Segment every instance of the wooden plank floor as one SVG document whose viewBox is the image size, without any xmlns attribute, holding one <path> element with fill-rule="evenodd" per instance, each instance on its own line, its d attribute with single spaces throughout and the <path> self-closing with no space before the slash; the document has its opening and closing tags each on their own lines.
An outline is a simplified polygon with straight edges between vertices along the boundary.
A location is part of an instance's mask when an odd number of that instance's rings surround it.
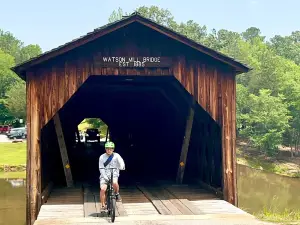
<svg viewBox="0 0 300 225">
<path fill-rule="evenodd" d="M 220 218 L 235 221 L 240 220 L 244 222 L 249 221 L 247 224 L 258 224 L 253 216 L 236 207 L 225 201 L 219 199 L 214 195 L 196 186 L 179 185 L 146 185 L 136 184 L 138 185 L 126 186 L 121 187 L 120 192 L 123 201 L 117 204 L 116 221 L 123 221 L 125 224 L 131 221 L 134 225 L 138 221 L 143 224 L 141 221 L 155 220 L 159 221 L 192 220 L 204 220 L 208 218 L 211 220 Z M 74 221 L 74 224 L 82 224 L 105 223 L 108 221 L 106 215 L 100 212 L 99 195 L 99 187 L 86 186 L 82 188 L 54 188 L 47 202 L 42 206 L 35 225 L 50 224 L 73 224 L 69 221 Z M 245 224 L 243 223 L 235 223 L 238 224 Z"/>
<path fill-rule="evenodd" d="M 37 219 L 48 218 L 65 218 L 82 217 L 84 216 L 83 209 L 84 209 L 83 205 L 82 188 L 56 188 L 54 189 L 53 189 L 46 203 L 42 205 Z"/>
</svg>

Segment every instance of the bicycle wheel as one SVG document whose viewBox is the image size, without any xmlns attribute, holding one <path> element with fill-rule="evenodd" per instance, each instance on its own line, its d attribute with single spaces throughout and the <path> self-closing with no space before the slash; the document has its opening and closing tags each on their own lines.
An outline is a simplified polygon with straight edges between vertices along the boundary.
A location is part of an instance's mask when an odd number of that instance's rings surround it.
<svg viewBox="0 0 300 225">
<path fill-rule="evenodd" d="M 110 205 L 110 197 L 107 193 L 106 200 L 107 198 L 106 204 L 107 202 L 107 210 L 108 216 L 109 216 L 111 212 L 110 207 L 111 203 Z"/>
<path fill-rule="evenodd" d="M 115 220 L 115 213 L 116 203 L 116 199 L 112 197 L 111 196 L 110 207 L 110 211 L 111 221 L 114 222 Z"/>
</svg>

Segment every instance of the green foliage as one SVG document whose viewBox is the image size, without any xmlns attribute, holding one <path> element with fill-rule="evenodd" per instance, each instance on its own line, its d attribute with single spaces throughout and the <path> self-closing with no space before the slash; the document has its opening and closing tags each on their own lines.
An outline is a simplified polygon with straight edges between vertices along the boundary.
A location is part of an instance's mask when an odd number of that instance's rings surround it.
<svg viewBox="0 0 300 225">
<path fill-rule="evenodd" d="M 260 35 L 261 33 L 260 29 L 255 27 L 252 27 L 248 28 L 244 33 L 243 31 L 241 35 L 242 37 L 245 41 L 251 41 L 249 42 L 253 41 L 253 40 L 258 38 L 260 41 L 264 41 L 265 39 L 265 37 Z"/>
<path fill-rule="evenodd" d="M 81 131 L 86 131 L 87 128 L 94 128 L 99 130 L 100 132 L 100 136 L 101 138 L 106 136 L 108 127 L 107 126 L 101 119 L 97 118 L 86 118 L 78 125 L 78 129 Z"/>
<path fill-rule="evenodd" d="M 299 224 L 300 222 L 300 210 L 294 210 L 286 209 L 282 212 L 281 212 L 275 208 L 276 209 L 265 207 L 264 207 L 263 211 L 254 215 L 258 218 L 265 221 L 276 222 L 280 222 L 284 224 Z"/>
<path fill-rule="evenodd" d="M 162 9 L 156 6 L 152 6 L 148 7 L 143 6 L 138 8 L 135 10 L 143 16 L 157 22 L 158 24 L 169 27 L 170 28 L 176 30 L 179 25 L 176 23 L 172 14 L 168 9 Z"/>
<path fill-rule="evenodd" d="M 22 42 L 15 37 L 9 32 L 5 32 L 0 29 L 0 124 L 11 124 L 18 119 L 23 118 L 21 119 L 26 119 L 26 102 L 25 95 L 26 97 L 25 84 L 10 68 L 18 64 L 38 55 L 42 53 L 41 48 L 37 45 L 30 45 L 24 46 L 23 42 Z"/>
<path fill-rule="evenodd" d="M 114 10 L 110 16 L 108 20 L 110 24 L 111 23 L 114 22 L 118 20 L 122 19 L 122 17 L 128 15 L 126 12 L 125 14 L 121 8 L 117 8 L 119 9 L 116 11 Z"/>
<path fill-rule="evenodd" d="M 283 134 L 289 127 L 289 120 L 290 118 L 288 108 L 286 103 L 284 103 L 284 98 L 282 95 L 274 96 L 271 95 L 271 90 L 261 89 L 258 96 L 253 94 L 248 95 L 248 99 L 249 112 L 241 112 L 242 116 L 244 120 L 244 127 L 241 132 L 242 136 L 250 137 L 250 139 L 255 146 L 269 154 L 274 154 L 282 142 L 282 138 Z"/>
<path fill-rule="evenodd" d="M 25 82 L 19 82 L 11 88 L 7 93 L 8 98 L 7 101 L 7 107 L 13 116 L 17 118 L 25 120 L 26 118 L 26 91 Z"/>
<path fill-rule="evenodd" d="M 85 121 L 86 122 L 91 125 L 91 128 L 95 128 L 99 129 L 100 127 L 105 125 L 105 123 L 101 120 L 97 118 L 86 118 Z"/>
<path fill-rule="evenodd" d="M 3 124 L 10 124 L 11 121 L 13 121 L 14 117 L 12 116 L 10 111 L 9 110 L 6 105 L 6 101 L 4 99 L 0 99 L 0 122 L 1 126 Z"/>
<path fill-rule="evenodd" d="M 247 88 L 241 84 L 237 84 L 236 86 L 237 92 L 237 97 L 236 112 L 237 110 L 236 117 L 237 122 L 236 120 L 237 125 L 236 125 L 238 130 L 243 130 L 241 129 L 245 128 L 250 110 L 249 99 L 249 92 Z"/>
<path fill-rule="evenodd" d="M 0 48 L 0 98 L 5 98 L 5 95 L 8 90 L 17 82 L 18 78 L 10 69 L 14 64 L 14 58 L 10 55 L 6 53 L 2 50 Z"/>
<path fill-rule="evenodd" d="M 297 64 L 300 65 L 300 31 L 294 31 L 296 32 L 292 32 L 290 36 L 286 36 L 284 37 L 279 35 L 275 35 L 270 41 L 269 46 L 276 51 L 277 54 L 293 61 Z"/>
</svg>

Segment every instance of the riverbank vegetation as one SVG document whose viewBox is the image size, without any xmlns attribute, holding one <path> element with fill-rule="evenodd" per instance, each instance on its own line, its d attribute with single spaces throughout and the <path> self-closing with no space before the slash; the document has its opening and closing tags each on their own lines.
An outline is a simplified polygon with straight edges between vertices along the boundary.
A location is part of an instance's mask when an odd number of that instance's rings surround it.
<svg viewBox="0 0 300 225">
<path fill-rule="evenodd" d="M 271 156 L 267 155 L 264 151 L 260 151 L 256 147 L 250 146 L 244 141 L 238 140 L 236 149 L 237 153 L 237 163 L 248 166 L 255 169 L 258 169 L 277 174 L 292 177 L 296 177 L 300 178 L 300 157 L 290 157 L 290 151 L 285 149 L 280 148 L 278 154 Z"/>
<path fill-rule="evenodd" d="M 253 215 L 262 220 L 270 222 L 275 222 L 284 225 L 299 225 L 300 223 L 300 210 L 296 211 L 297 210 L 289 210 L 287 209 L 282 212 L 277 210 L 266 208 L 265 208 L 259 213 L 257 213 Z"/>
<path fill-rule="evenodd" d="M 0 179 L 25 179 L 26 177 L 26 171 L 23 171 L 19 172 L 0 172 Z"/>
</svg>

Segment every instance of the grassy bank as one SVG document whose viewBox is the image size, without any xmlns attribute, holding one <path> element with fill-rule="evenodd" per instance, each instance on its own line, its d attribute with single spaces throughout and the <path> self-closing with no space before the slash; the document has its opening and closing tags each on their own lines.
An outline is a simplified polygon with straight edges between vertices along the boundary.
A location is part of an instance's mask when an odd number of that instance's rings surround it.
<svg viewBox="0 0 300 225">
<path fill-rule="evenodd" d="M 0 179 L 16 179 L 20 178 L 25 179 L 26 177 L 26 171 L 21 171 L 23 172 L 0 172 Z"/>
<path fill-rule="evenodd" d="M 0 172 L 6 171 L 10 171 L 17 172 L 24 171 L 26 168 L 26 143 L 0 143 L 0 156 L 1 154 L 0 161 Z"/>
<path fill-rule="evenodd" d="M 26 164 L 26 143 L 0 143 L 0 156 L 1 154 L 0 161 L 0 165 L 19 165 Z"/>
<path fill-rule="evenodd" d="M 241 142 L 237 142 L 237 163 L 248 166 L 252 168 L 259 169 L 269 172 L 281 175 L 292 177 L 300 177 L 300 157 L 296 157 L 292 158 L 288 156 L 277 156 L 271 157 L 267 156 L 263 153 L 260 152 L 256 149 L 246 145 Z"/>
<path fill-rule="evenodd" d="M 255 216 L 259 219 L 265 221 L 278 223 L 283 225 L 287 225 L 291 224 L 295 225 L 296 224 L 300 225 L 300 210 L 296 211 L 288 210 L 283 211 L 285 212 L 277 212 L 279 211 L 272 209 L 268 209 L 266 208 L 261 212 L 253 215 Z"/>
</svg>

